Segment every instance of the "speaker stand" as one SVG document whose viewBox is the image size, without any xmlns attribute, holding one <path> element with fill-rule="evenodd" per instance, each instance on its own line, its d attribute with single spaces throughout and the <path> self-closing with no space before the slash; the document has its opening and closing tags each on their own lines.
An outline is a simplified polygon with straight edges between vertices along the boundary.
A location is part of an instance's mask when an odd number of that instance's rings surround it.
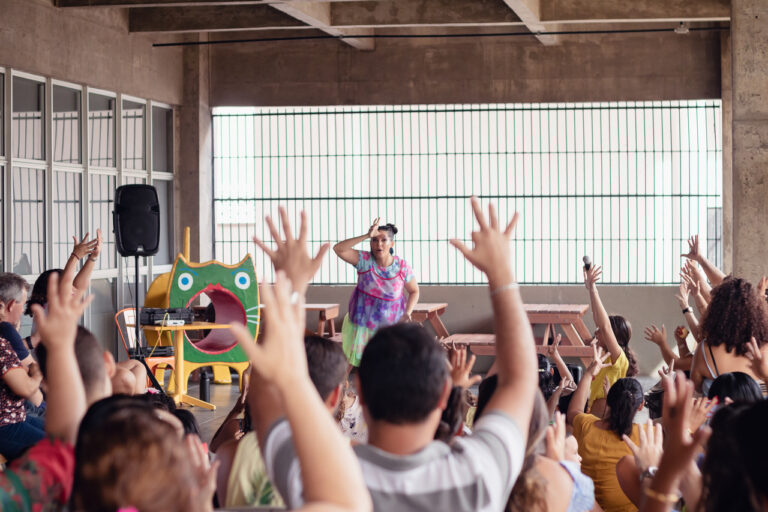
<svg viewBox="0 0 768 512">
<path fill-rule="evenodd" d="M 165 394 L 165 392 L 157 380 L 154 374 L 150 369 L 141 350 L 142 346 L 140 334 L 140 319 L 139 296 L 139 256 L 135 255 L 135 311 L 135 318 L 134 322 L 135 326 L 135 331 L 136 349 L 133 355 L 130 355 L 129 357 L 142 363 L 153 386 L 161 393 Z"/>
</svg>

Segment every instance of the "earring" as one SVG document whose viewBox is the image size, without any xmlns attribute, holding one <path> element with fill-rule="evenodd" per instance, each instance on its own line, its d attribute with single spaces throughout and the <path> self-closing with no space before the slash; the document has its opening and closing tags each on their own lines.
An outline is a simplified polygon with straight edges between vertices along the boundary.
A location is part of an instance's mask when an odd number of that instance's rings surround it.
<svg viewBox="0 0 768 512">
<path fill-rule="evenodd" d="M 394 248 L 390 248 L 389 252 L 390 252 L 391 255 L 394 255 Z"/>
</svg>

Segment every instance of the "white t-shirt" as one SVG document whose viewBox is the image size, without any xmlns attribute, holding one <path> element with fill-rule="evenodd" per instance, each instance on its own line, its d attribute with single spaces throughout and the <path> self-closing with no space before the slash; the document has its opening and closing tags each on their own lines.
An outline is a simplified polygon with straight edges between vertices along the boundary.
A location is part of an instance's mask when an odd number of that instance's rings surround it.
<svg viewBox="0 0 768 512">
<path fill-rule="evenodd" d="M 496 410 L 487 412 L 475 425 L 475 430 L 471 436 L 456 438 L 450 445 L 435 440 L 417 453 L 403 456 L 388 453 L 369 445 L 359 445 L 354 448 L 362 469 L 364 479 L 371 494 L 376 511 L 418 512 L 425 511 L 498 511 L 503 510 L 514 483 L 520 473 L 524 457 L 525 444 L 520 430 L 514 420 L 505 413 Z M 299 465 L 292 442 L 292 434 L 287 420 L 281 420 L 272 426 L 267 436 L 263 452 L 269 477 L 290 508 L 298 508 L 303 504 L 301 475 Z"/>
</svg>

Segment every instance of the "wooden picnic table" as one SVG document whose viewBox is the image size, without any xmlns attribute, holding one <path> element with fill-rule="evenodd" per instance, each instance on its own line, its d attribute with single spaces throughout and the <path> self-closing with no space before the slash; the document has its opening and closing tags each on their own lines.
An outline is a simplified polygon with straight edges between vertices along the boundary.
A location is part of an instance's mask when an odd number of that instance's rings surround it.
<svg viewBox="0 0 768 512">
<path fill-rule="evenodd" d="M 593 337 L 582 319 L 590 305 L 527 304 L 525 308 L 529 321 L 533 326 L 542 324 L 546 326 L 544 336 L 540 344 L 537 344 L 537 352 L 543 354 L 547 353 L 548 338 L 553 337 L 558 326 L 564 332 L 565 336 L 559 347 L 560 354 L 564 357 L 579 357 L 586 366 L 591 360 L 591 348 L 584 343 Z M 455 334 L 442 339 L 442 343 L 448 346 L 457 345 L 467 346 L 474 354 L 496 356 L 495 334 Z"/>
<path fill-rule="evenodd" d="M 446 311 L 448 304 L 446 303 L 418 303 L 414 308 L 411 317 L 416 322 L 423 323 L 428 320 L 440 339 L 450 336 L 450 334 L 440 318 Z"/>
<path fill-rule="evenodd" d="M 316 334 L 319 336 L 325 336 L 325 328 L 328 327 L 328 336 L 330 337 L 334 336 L 336 332 L 334 320 L 339 316 L 339 304 L 327 303 L 329 304 L 319 304 L 314 303 L 310 304 L 306 304 L 304 308 L 308 311 L 318 311 L 318 321 Z"/>
</svg>

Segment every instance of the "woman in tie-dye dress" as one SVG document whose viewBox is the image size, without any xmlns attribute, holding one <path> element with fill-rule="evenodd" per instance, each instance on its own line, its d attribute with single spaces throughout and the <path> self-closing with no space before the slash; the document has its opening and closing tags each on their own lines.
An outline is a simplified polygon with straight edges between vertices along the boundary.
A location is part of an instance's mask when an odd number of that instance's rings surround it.
<svg viewBox="0 0 768 512">
<path fill-rule="evenodd" d="M 342 330 L 343 348 L 350 365 L 359 366 L 364 348 L 371 336 L 380 328 L 397 323 L 404 315 L 409 321 L 419 296 L 419 288 L 412 269 L 405 260 L 394 254 L 394 236 L 398 229 L 392 224 L 380 227 L 378 217 L 366 234 L 340 242 L 334 246 L 334 250 L 341 259 L 355 266 L 358 274 L 358 282 L 350 300 L 348 312 L 344 319 Z M 370 238 L 370 251 L 359 251 L 354 249 L 355 245 Z"/>
</svg>

